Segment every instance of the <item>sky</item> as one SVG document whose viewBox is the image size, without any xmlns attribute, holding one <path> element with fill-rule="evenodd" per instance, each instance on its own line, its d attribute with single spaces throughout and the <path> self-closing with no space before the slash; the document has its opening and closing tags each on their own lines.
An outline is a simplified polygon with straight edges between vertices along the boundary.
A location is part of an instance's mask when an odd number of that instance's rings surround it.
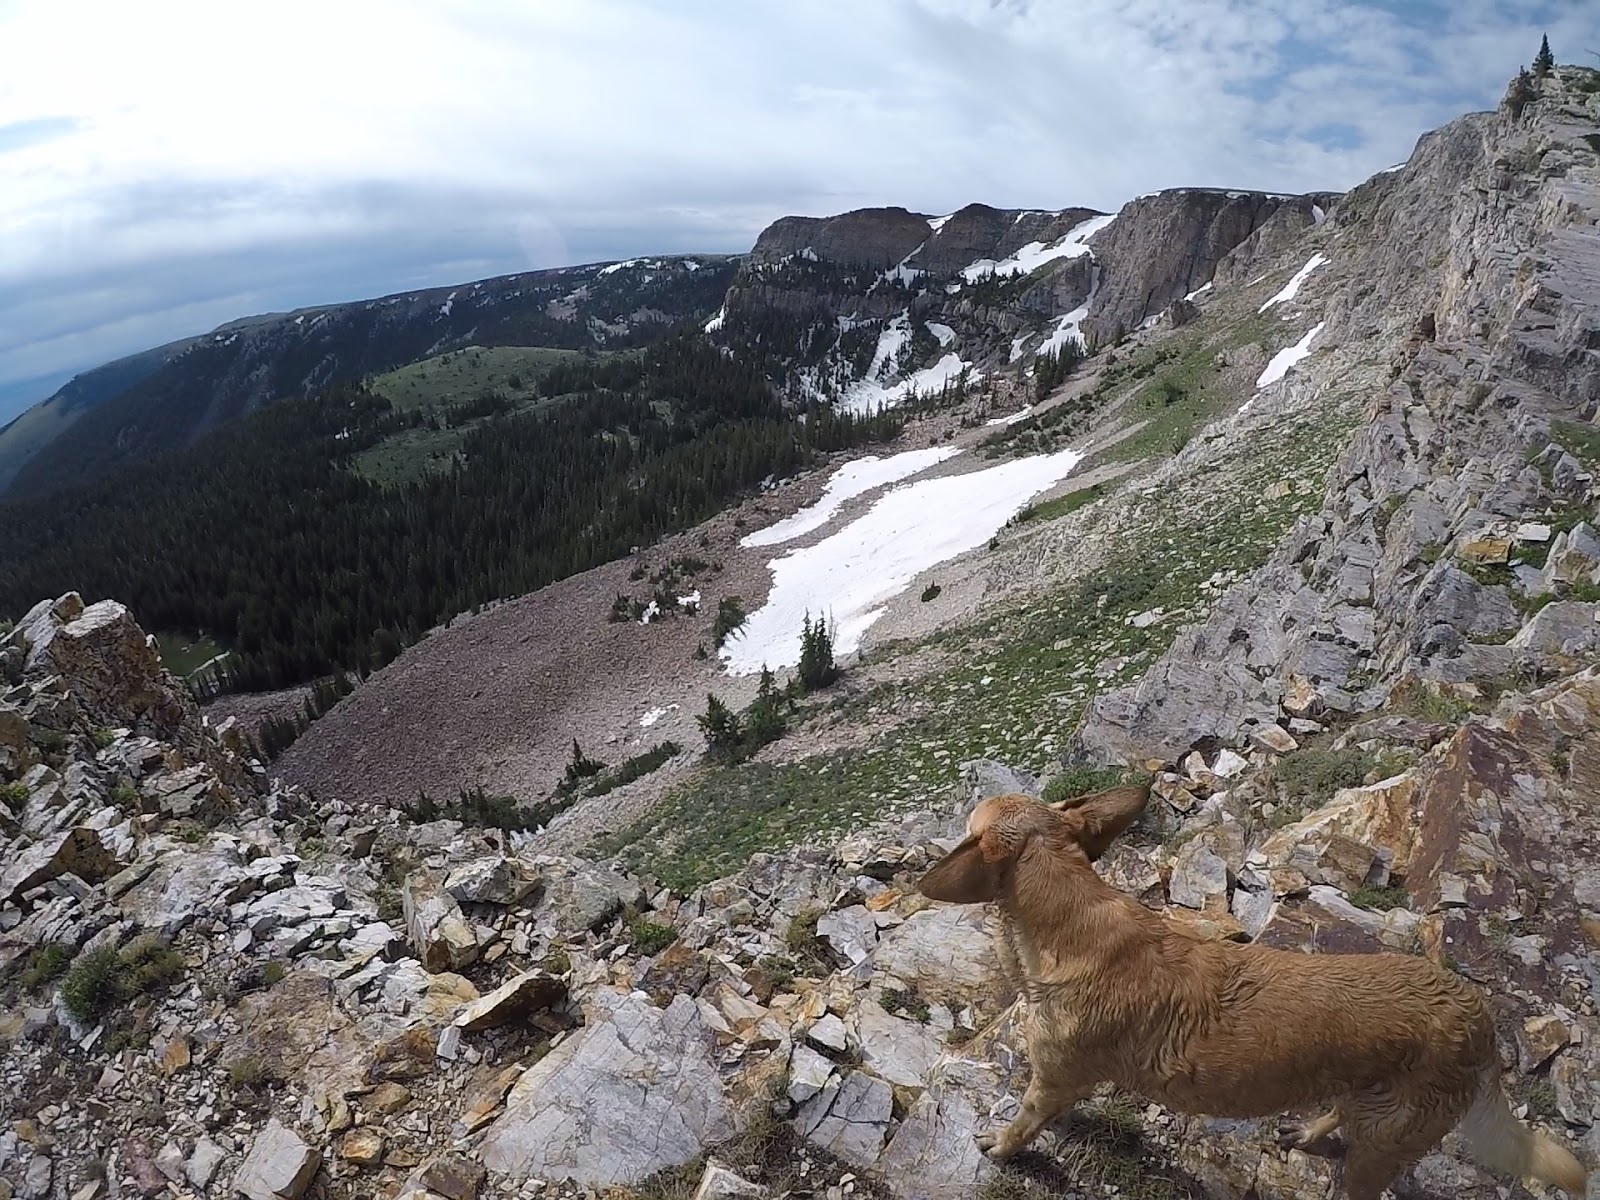
<svg viewBox="0 0 1600 1200">
<path fill-rule="evenodd" d="M 0 423 L 49 394 L 76 371 L 249 314 L 359 298 L 537 268 L 655 253 L 743 251 L 773 218 L 890 204 L 939 215 L 976 200 L 1002 207 L 1117 207 L 1139 193 L 1188 184 L 1293 191 L 1346 188 L 1408 155 L 1418 135 L 1465 111 L 1492 107 L 1546 30 L 1559 61 L 1600 64 L 1593 0 L 815 0 L 800 5 L 726 0 L 296 0 L 253 5 L 161 0 L 0 0 Z"/>
</svg>

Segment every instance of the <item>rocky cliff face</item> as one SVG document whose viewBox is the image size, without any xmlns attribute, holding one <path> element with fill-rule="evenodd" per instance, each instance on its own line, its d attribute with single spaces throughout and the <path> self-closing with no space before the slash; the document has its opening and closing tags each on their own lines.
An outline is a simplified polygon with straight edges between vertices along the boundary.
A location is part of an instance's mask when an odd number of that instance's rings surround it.
<svg viewBox="0 0 1600 1200">
<path fill-rule="evenodd" d="M 898 209 L 865 209 L 828 218 L 784 217 L 762 233 L 708 331 L 766 366 L 774 381 L 796 398 L 827 398 L 864 408 L 941 390 L 958 378 L 973 384 L 1039 352 L 1057 350 L 1069 339 L 1091 346 L 1107 345 L 1210 281 L 1225 261 L 1237 264 L 1274 252 L 1326 212 L 1329 196 L 1279 197 L 1260 193 L 1174 189 L 1132 201 L 1113 217 L 1089 209 L 1001 210 L 974 203 L 944 217 L 928 217 Z"/>
<path fill-rule="evenodd" d="M 1600 404 L 1600 233 L 1600 157 L 1587 139 L 1596 115 L 1594 94 L 1573 87 L 1559 89 L 1515 120 L 1508 112 L 1465 118 L 1423 139 L 1405 170 L 1380 175 L 1333 208 L 1326 249 L 1321 352 L 1289 379 L 1286 407 L 1356 388 L 1363 397 L 1363 421 L 1331 476 L 1322 511 L 1304 520 L 1264 568 L 1228 594 L 1207 623 L 1187 631 L 1143 680 L 1096 700 L 1078 736 L 1081 752 L 1102 760 L 1176 754 L 1203 738 L 1235 739 L 1254 727 L 1326 711 L 1360 715 L 1414 685 L 1440 689 L 1464 702 L 1487 701 L 1508 677 L 1538 682 L 1570 668 L 1595 646 L 1595 565 L 1592 421 Z"/>
</svg>

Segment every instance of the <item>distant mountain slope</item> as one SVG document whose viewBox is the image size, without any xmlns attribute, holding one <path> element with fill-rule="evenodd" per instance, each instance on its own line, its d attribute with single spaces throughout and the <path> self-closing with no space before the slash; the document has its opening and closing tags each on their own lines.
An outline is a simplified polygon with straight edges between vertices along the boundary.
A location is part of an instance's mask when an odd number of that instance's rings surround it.
<svg viewBox="0 0 1600 1200">
<path fill-rule="evenodd" d="M 13 478 L 27 460 L 63 433 L 84 414 L 153 374 L 194 343 L 192 338 L 177 341 L 116 360 L 76 376 L 46 400 L 31 407 L 0 429 L 0 494 L 4 493 Z"/>
<path fill-rule="evenodd" d="M 736 274 L 722 310 L 705 327 L 715 339 L 761 365 L 776 385 L 793 399 L 830 399 L 858 409 L 927 395 L 1030 366 L 1035 357 L 1055 355 L 1070 340 L 1088 349 L 1109 345 L 1233 267 L 1234 260 L 1270 256 L 1322 218 L 1333 194 L 1287 195 L 1181 187 L 1137 198 L 1112 215 L 1081 207 L 1052 210 L 1003 210 L 975 203 L 945 216 L 929 216 L 898 208 L 865 209 L 826 218 L 785 217 L 767 227 Z"/>
<path fill-rule="evenodd" d="M 79 377 L 0 434 L 0 482 L 8 498 L 35 496 L 94 480 L 114 468 L 165 450 L 188 446 L 217 425 L 271 402 L 384 371 L 465 345 L 623 348 L 644 345 L 675 324 L 704 319 L 720 302 L 737 261 L 725 255 L 661 258 L 533 272 L 231 322 L 206 335 L 114 363 Z"/>
</svg>

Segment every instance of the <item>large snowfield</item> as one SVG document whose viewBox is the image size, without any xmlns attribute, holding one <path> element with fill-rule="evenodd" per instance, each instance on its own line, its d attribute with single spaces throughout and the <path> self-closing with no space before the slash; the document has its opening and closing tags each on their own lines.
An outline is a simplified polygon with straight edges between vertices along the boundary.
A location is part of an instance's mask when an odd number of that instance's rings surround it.
<svg viewBox="0 0 1600 1200">
<path fill-rule="evenodd" d="M 848 463 L 838 469 L 829 480 L 822 495 L 817 501 L 775 524 L 745 536 L 739 541 L 742 547 L 756 547 L 780 544 L 822 527 L 845 502 L 875 488 L 897 482 L 960 453 L 959 448 L 944 446 L 904 452 L 886 457 L 871 455 Z"/>
<path fill-rule="evenodd" d="M 725 644 L 720 652 L 730 674 L 753 674 L 765 665 L 777 669 L 798 664 L 804 616 L 824 617 L 835 625 L 835 654 L 842 656 L 857 650 L 867 629 L 884 614 L 886 604 L 923 571 L 984 544 L 1036 495 L 1063 479 L 1083 457 L 1079 451 L 1065 450 L 1048 455 L 1033 456 L 958 475 L 942 476 L 894 488 L 876 500 L 865 514 L 813 546 L 798 548 L 769 562 L 774 582 L 768 599 Z"/>
</svg>

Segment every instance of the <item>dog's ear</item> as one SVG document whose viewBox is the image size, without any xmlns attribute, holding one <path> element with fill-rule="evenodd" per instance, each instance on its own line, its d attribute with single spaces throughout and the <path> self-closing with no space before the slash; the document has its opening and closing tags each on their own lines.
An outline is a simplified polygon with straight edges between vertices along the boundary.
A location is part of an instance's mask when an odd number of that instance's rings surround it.
<svg viewBox="0 0 1600 1200">
<path fill-rule="evenodd" d="M 928 871 L 918 883 L 918 890 L 930 899 L 962 904 L 982 903 L 994 900 L 999 889 L 1001 862 L 991 861 L 985 856 L 983 838 L 969 836 Z"/>
<path fill-rule="evenodd" d="M 1147 803 L 1150 791 L 1148 783 L 1118 787 L 1071 801 L 1061 807 L 1071 835 L 1092 862 L 1101 857 L 1115 838 L 1137 819 Z"/>
</svg>

